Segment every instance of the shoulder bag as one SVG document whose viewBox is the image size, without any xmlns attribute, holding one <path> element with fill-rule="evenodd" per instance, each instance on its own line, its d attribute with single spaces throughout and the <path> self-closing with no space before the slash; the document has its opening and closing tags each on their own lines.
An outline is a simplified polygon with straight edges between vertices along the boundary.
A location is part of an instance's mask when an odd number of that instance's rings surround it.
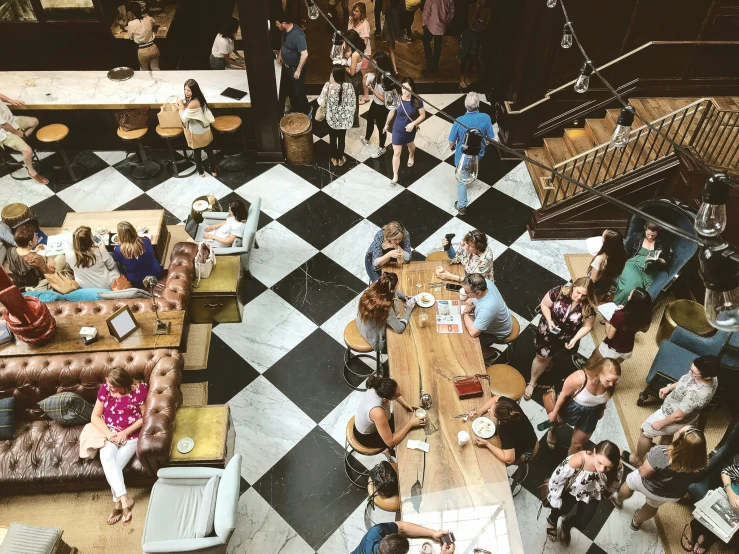
<svg viewBox="0 0 739 554">
<path fill-rule="evenodd" d="M 558 396 L 554 386 L 550 386 L 543 396 L 543 405 L 547 413 L 547 414 L 551 413 L 556 405 L 557 397 Z M 587 372 L 581 369 L 577 371 L 582 373 L 581 377 L 582 381 L 581 385 L 573 395 L 572 398 L 576 397 L 584 389 L 587 384 Z"/>
<path fill-rule="evenodd" d="M 148 128 L 148 108 L 138 108 L 114 112 L 115 117 L 120 128 L 124 131 L 130 131 Z"/>
<path fill-rule="evenodd" d="M 551 506 L 548 499 L 549 491 L 549 477 L 540 486 L 540 491 L 541 507 L 550 508 Z M 581 462 L 580 467 L 575 472 L 567 481 L 562 493 L 564 495 L 569 491 L 579 474 L 584 469 L 584 457 L 580 451 Z"/>
<path fill-rule="evenodd" d="M 205 241 L 201 241 L 198 246 L 198 251 L 195 258 L 195 267 L 197 278 L 197 283 L 192 286 L 196 289 L 199 284 L 201 279 L 207 279 L 211 275 L 213 268 L 216 263 L 216 259 L 211 244 Z"/>
<path fill-rule="evenodd" d="M 484 393 L 480 378 L 490 380 L 490 376 L 486 374 L 478 374 L 471 377 L 461 376 L 454 377 L 452 380 L 457 393 L 460 400 L 481 397 Z"/>
<path fill-rule="evenodd" d="M 160 110 L 157 115 L 160 127 L 165 128 L 182 128 L 183 126 L 179 112 L 179 108 L 176 102 L 176 96 L 170 96 L 165 101 L 160 108 Z"/>
<path fill-rule="evenodd" d="M 411 122 L 415 120 L 407 113 L 407 112 L 404 105 L 402 100 L 401 99 L 400 104 L 406 116 Z M 420 129 L 420 122 L 418 125 L 417 123 L 414 130 L 417 131 Z"/>
<path fill-rule="evenodd" d="M 213 141 L 213 137 L 210 125 L 204 132 L 199 134 L 192 133 L 186 124 L 183 128 L 184 133 L 189 147 L 194 149 L 207 147 Z"/>
</svg>

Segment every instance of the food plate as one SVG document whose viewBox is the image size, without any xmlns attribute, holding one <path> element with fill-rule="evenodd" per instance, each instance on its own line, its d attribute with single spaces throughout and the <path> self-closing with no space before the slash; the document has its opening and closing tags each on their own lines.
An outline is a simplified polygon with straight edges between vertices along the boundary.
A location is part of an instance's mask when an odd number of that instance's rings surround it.
<svg viewBox="0 0 739 554">
<path fill-rule="evenodd" d="M 188 437 L 186 437 L 179 440 L 177 444 L 177 449 L 181 454 L 186 454 L 192 451 L 194 447 L 194 440 Z"/>
<path fill-rule="evenodd" d="M 111 243 L 114 244 L 119 244 L 119 240 L 118 235 L 116 232 L 115 234 L 113 234 L 110 240 Z"/>
<path fill-rule="evenodd" d="M 435 301 L 435 297 L 429 293 L 421 293 L 416 296 L 418 305 L 423 308 L 428 308 L 434 305 Z"/>
<path fill-rule="evenodd" d="M 491 438 L 495 433 L 496 428 L 494 422 L 490 419 L 486 417 L 479 417 L 473 421 L 472 425 L 472 429 L 475 434 L 481 438 L 486 439 Z"/>
<path fill-rule="evenodd" d="M 205 200 L 196 200 L 192 205 L 192 209 L 197 212 L 203 212 L 209 208 L 210 204 Z"/>
</svg>

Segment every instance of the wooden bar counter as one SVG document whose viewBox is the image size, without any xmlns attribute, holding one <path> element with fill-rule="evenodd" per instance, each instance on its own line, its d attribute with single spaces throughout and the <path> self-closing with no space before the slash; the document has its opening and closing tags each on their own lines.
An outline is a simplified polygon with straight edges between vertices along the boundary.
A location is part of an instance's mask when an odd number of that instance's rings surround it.
<svg viewBox="0 0 739 554">
<path fill-rule="evenodd" d="M 523 552 L 519 530 L 505 466 L 488 449 L 475 446 L 471 423 L 452 417 L 481 406 L 490 396 L 487 381 L 483 379 L 484 397 L 460 401 L 452 382 L 453 377 L 486 373 L 479 341 L 465 331 L 461 334 L 440 334 L 435 330 L 435 306 L 427 309 L 416 307 L 412 315 L 409 329 L 399 335 L 388 329 L 387 336 L 390 376 L 398 382 L 402 393 L 409 403 L 420 405 L 420 389 L 431 395 L 433 404 L 427 415 L 427 427 L 413 430 L 396 448 L 398 462 L 402 520 L 420 524 L 428 527 L 453 531 L 457 541 L 457 552 L 470 552 L 477 547 L 502 554 Z M 412 262 L 387 269 L 398 273 L 400 289 L 408 295 L 426 292 L 438 299 L 458 299 L 459 295 L 444 288 L 429 288 L 430 283 L 439 281 L 434 269 L 441 264 L 449 271 L 462 275 L 463 267 L 445 262 Z M 402 409 L 394 411 L 396 429 L 401 428 L 412 415 Z M 407 448 L 408 439 L 428 442 L 430 449 L 428 453 Z M 471 435 L 467 446 L 458 446 L 457 433 L 464 429 Z M 423 311 L 429 316 L 426 328 L 419 327 L 419 316 Z M 417 482 L 421 484 L 420 494 L 412 490 Z M 490 441 L 499 446 L 499 440 L 496 434 Z M 424 541 L 414 539 L 411 545 L 419 545 Z"/>
</svg>

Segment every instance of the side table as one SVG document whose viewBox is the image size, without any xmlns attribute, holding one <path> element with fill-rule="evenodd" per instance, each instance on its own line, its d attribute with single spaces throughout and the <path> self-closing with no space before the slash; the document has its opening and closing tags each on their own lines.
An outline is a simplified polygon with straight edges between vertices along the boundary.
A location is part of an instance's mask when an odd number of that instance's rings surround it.
<svg viewBox="0 0 739 554">
<path fill-rule="evenodd" d="M 716 329 L 709 324 L 705 315 L 705 311 L 703 306 L 697 302 L 685 299 L 679 299 L 672 302 L 665 310 L 656 335 L 656 342 L 658 346 L 663 340 L 670 338 L 676 327 L 681 327 L 689 331 L 702 337 L 708 337 L 712 336 L 716 333 Z"/>
<path fill-rule="evenodd" d="M 202 324 L 207 323 L 238 323 L 242 322 L 243 305 L 238 293 L 240 287 L 241 271 L 241 263 L 239 254 L 229 256 L 217 256 L 215 265 L 209 278 L 200 280 L 198 287 L 193 286 L 190 299 L 190 308 L 189 312 L 192 323 Z M 194 284 L 198 282 L 196 276 Z"/>
<path fill-rule="evenodd" d="M 208 406 L 182 407 L 177 411 L 169 460 L 169 466 L 199 466 L 225 468 L 234 453 L 235 439 L 235 431 L 231 417 L 229 405 L 206 405 Z M 177 448 L 177 443 L 186 436 L 194 440 L 194 449 L 186 454 L 180 453 Z"/>
<path fill-rule="evenodd" d="M 78 554 L 78 549 L 70 546 L 62 540 L 63 530 L 54 528 L 40 527 L 11 522 L 9 528 L 3 528 L 0 532 L 0 554 Z"/>
</svg>

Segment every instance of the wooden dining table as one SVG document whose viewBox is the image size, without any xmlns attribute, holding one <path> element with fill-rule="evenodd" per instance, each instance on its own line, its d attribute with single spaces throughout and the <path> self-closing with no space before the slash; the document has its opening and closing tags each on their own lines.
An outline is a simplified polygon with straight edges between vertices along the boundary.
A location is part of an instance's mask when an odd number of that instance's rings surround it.
<svg viewBox="0 0 739 554">
<path fill-rule="evenodd" d="M 412 430 L 396 448 L 397 456 L 402 520 L 432 528 L 452 531 L 455 535 L 458 552 L 472 553 L 475 547 L 502 554 L 524 552 L 505 465 L 486 448 L 475 445 L 471 421 L 453 417 L 479 407 L 490 397 L 488 382 L 482 378 L 484 396 L 460 401 L 452 381 L 455 376 L 472 376 L 486 373 L 480 342 L 464 329 L 462 334 L 443 334 L 437 332 L 435 306 L 424 308 L 417 306 L 412 313 L 409 326 L 402 335 L 387 329 L 387 341 L 390 376 L 398 382 L 401 393 L 410 404 L 420 405 L 421 390 L 431 395 L 432 405 L 427 414 L 425 427 Z M 410 296 L 423 292 L 431 294 L 437 299 L 459 299 L 459 293 L 431 286 L 441 280 L 434 274 L 438 265 L 457 275 L 463 275 L 463 268 L 446 261 L 425 261 L 386 267 L 386 271 L 397 272 L 399 279 L 399 289 Z M 401 429 L 413 415 L 395 404 L 395 429 Z M 428 453 L 407 447 L 408 440 L 422 441 L 429 445 Z M 458 431 L 468 431 L 470 438 L 465 446 L 458 445 Z M 428 315 L 428 324 L 422 328 L 418 320 L 423 312 Z M 501 446 L 496 433 L 490 440 L 495 446 Z M 411 545 L 421 545 L 425 540 L 413 539 Z"/>
</svg>

